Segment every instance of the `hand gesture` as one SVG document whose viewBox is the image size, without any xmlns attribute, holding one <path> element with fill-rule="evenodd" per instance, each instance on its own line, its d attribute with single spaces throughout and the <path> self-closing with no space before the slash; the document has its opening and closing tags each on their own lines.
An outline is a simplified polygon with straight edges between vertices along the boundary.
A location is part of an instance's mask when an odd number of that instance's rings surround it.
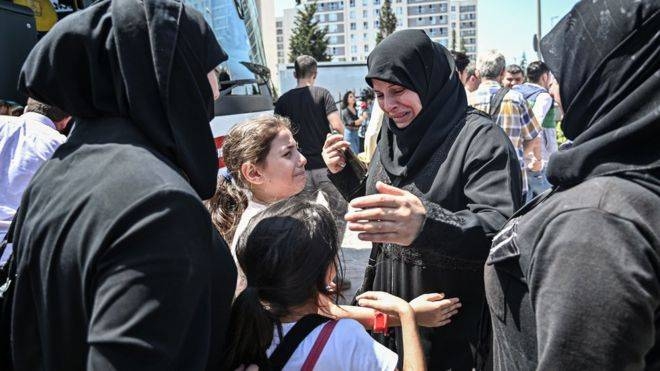
<svg viewBox="0 0 660 371">
<path fill-rule="evenodd" d="M 444 299 L 444 294 L 431 293 L 421 295 L 414 299 L 409 303 L 415 312 L 416 316 L 416 321 L 419 326 L 430 327 L 441 327 L 451 322 L 450 318 L 458 312 L 458 308 L 462 306 L 458 298 Z"/>
<path fill-rule="evenodd" d="M 322 157 L 329 171 L 334 174 L 339 172 L 346 166 L 346 160 L 343 151 L 350 146 L 350 143 L 344 140 L 342 134 L 328 134 L 322 150 Z"/>
<path fill-rule="evenodd" d="M 409 192 L 377 181 L 376 189 L 380 193 L 357 198 L 350 202 L 350 206 L 359 210 L 349 212 L 345 217 L 349 230 L 359 232 L 358 238 L 365 241 L 385 243 L 393 243 L 408 247 L 419 234 L 426 215 L 426 210 L 420 199 Z"/>
</svg>

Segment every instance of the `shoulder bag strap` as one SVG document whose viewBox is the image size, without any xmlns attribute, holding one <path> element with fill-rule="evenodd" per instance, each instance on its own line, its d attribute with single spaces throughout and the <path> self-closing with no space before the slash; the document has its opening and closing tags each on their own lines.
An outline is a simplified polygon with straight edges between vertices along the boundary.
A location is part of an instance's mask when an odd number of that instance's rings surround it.
<svg viewBox="0 0 660 371">
<path fill-rule="evenodd" d="M 337 323 L 336 319 L 326 323 L 323 328 L 321 332 L 315 342 L 313 347 L 308 356 L 301 369 L 301 371 L 312 371 L 318 360 L 325 346 L 331 335 L 333 330 Z"/>
<path fill-rule="evenodd" d="M 272 370 L 282 370 L 285 365 L 288 361 L 297 347 L 304 339 L 308 335 L 317 327 L 322 324 L 329 321 L 329 318 L 316 314 L 311 314 L 300 319 L 284 337 L 269 358 L 270 363 Z"/>
<path fill-rule="evenodd" d="M 500 88 L 495 95 L 492 96 L 490 102 L 490 111 L 489 113 L 494 121 L 499 114 L 501 105 L 503 100 L 505 96 L 510 90 L 509 88 Z"/>
</svg>

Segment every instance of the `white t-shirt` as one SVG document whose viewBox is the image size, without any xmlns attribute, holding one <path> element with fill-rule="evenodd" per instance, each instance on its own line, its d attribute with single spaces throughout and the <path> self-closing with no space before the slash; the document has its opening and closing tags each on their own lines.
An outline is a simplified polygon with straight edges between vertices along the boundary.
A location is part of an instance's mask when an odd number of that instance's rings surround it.
<svg viewBox="0 0 660 371">
<path fill-rule="evenodd" d="M 396 369 L 398 361 L 398 355 L 373 339 L 357 321 L 350 319 L 339 319 L 314 368 L 315 371 L 357 370 L 355 371 L 374 370 L 392 371 Z M 300 370 L 307 358 L 325 323 L 313 330 L 298 346 L 282 370 Z M 274 328 L 274 338 L 267 352 L 268 357 L 272 354 L 281 341 L 276 328 Z M 284 336 L 296 323 L 284 323 L 282 327 Z"/>
</svg>

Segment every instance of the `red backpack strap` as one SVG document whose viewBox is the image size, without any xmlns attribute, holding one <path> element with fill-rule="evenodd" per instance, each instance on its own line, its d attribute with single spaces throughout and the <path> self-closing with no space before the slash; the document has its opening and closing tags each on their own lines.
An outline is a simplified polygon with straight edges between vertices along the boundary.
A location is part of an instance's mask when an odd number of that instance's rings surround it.
<svg viewBox="0 0 660 371">
<path fill-rule="evenodd" d="M 313 347 L 303 365 L 300 371 L 312 371 L 318 360 L 327 342 L 331 335 L 333 330 L 337 323 L 336 319 L 327 322 L 323 327 L 313 346 Z"/>
</svg>

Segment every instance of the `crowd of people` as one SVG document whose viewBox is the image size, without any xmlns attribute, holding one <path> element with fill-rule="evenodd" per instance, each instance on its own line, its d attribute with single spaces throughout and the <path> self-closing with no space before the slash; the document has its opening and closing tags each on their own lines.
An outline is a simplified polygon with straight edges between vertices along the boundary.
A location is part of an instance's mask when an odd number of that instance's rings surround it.
<svg viewBox="0 0 660 371">
<path fill-rule="evenodd" d="M 346 91 L 338 108 L 330 92 L 316 85 L 317 65 L 312 56 L 298 56 L 293 64 L 298 85 L 278 98 L 274 113 L 236 124 L 223 141 L 224 168 L 218 173 L 216 152 L 209 124 L 219 92 L 217 66 L 228 58 L 201 14 L 177 0 L 104 0 L 64 18 L 35 45 L 22 68 L 18 88 L 30 97 L 20 116 L 0 115 L 0 236 L 3 240 L 0 285 L 0 369 L 282 370 L 651 370 L 660 369 L 660 149 L 655 142 L 660 132 L 660 4 L 654 0 L 618 4 L 614 12 L 606 2 L 581 1 L 540 41 L 544 61 L 533 61 L 523 70 L 494 50 L 473 61 L 434 42 L 421 30 L 401 30 L 385 38 L 369 53 L 366 80 L 373 94 Z M 339 302 L 349 283 L 344 276 L 341 243 L 345 228 L 373 245 L 363 280 L 350 306 Z M 571 145 L 558 147 L 558 124 Z"/>
</svg>

